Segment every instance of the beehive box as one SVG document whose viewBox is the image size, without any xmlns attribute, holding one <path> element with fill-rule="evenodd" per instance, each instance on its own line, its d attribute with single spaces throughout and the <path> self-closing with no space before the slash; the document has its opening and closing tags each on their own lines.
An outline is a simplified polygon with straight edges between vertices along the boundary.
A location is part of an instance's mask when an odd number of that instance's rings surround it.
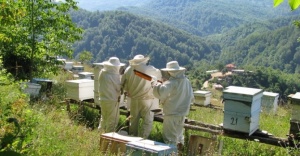
<svg viewBox="0 0 300 156">
<path fill-rule="evenodd" d="M 109 155 L 125 155 L 126 151 L 126 143 L 134 141 L 138 141 L 144 139 L 140 137 L 136 137 L 121 135 L 120 134 L 113 132 L 110 133 L 105 133 L 100 135 L 100 151 Z"/>
<path fill-rule="evenodd" d="M 89 72 L 79 72 L 78 75 L 80 79 L 92 79 L 92 77 L 93 73 Z"/>
<path fill-rule="evenodd" d="M 267 112 L 268 113 L 275 113 L 277 111 L 278 103 L 279 93 L 267 92 L 263 92 L 262 100 L 261 104 L 263 111 Z"/>
<path fill-rule="evenodd" d="M 291 120 L 295 120 L 300 121 L 300 92 L 297 92 L 297 93 L 293 95 L 290 99 L 290 103 L 292 107 L 292 113 Z"/>
<path fill-rule="evenodd" d="M 145 140 L 136 141 L 134 142 L 130 142 L 126 144 L 126 155 L 135 156 L 149 155 L 154 156 L 159 156 L 172 155 L 176 155 L 177 153 L 177 149 L 175 146 L 169 145 L 163 143 L 145 139 Z"/>
<path fill-rule="evenodd" d="M 243 113 L 227 111 L 224 111 L 224 115 L 223 128 L 229 130 L 241 132 L 249 134 L 249 136 L 255 132 L 259 127 L 260 110 L 255 111 L 257 112 L 247 113 Z"/>
<path fill-rule="evenodd" d="M 206 106 L 210 104 L 211 100 L 211 93 L 210 91 L 206 91 L 198 90 L 199 91 L 195 91 L 194 94 L 195 99 L 194 103 L 197 105 L 202 105 Z"/>
<path fill-rule="evenodd" d="M 227 111 L 245 113 L 250 113 L 256 111 L 261 108 L 261 99 L 263 95 L 263 90 L 261 89 L 249 88 L 245 87 L 229 86 L 223 91 L 224 106 L 224 110 Z"/>
<path fill-rule="evenodd" d="M 224 105 L 224 114 L 223 125 L 224 129 L 232 130 L 247 133 L 250 135 L 254 133 L 259 127 L 259 119 L 261 108 L 261 99 L 263 95 L 263 90 L 261 89 L 249 88 L 245 87 L 229 86 L 223 91 Z"/>
<path fill-rule="evenodd" d="M 28 94 L 33 97 L 35 97 L 39 95 L 39 92 L 41 88 L 41 85 L 36 83 L 32 83 L 28 82 L 29 83 L 22 83 L 21 85 L 21 89 L 22 89 L 24 93 Z"/>
<path fill-rule="evenodd" d="M 81 79 L 77 80 L 70 80 L 66 81 L 67 98 L 73 99 L 79 101 L 85 100 L 88 99 L 93 99 L 94 97 L 94 80 L 84 79 Z"/>
<path fill-rule="evenodd" d="M 84 66 L 78 65 L 73 65 L 71 70 L 73 70 L 71 71 L 75 74 L 81 73 L 79 72 L 84 72 Z"/>
<path fill-rule="evenodd" d="M 300 121 L 298 120 L 290 120 L 290 129 L 289 134 L 294 136 L 295 139 L 299 140 L 300 138 L 300 132 L 299 134 L 300 130 L 299 128 L 300 126 Z"/>
<path fill-rule="evenodd" d="M 30 82 L 38 84 L 42 85 L 41 86 L 40 92 L 45 92 L 43 91 L 51 92 L 52 90 L 53 80 L 52 80 L 45 78 L 32 78 L 32 80 Z"/>
<path fill-rule="evenodd" d="M 75 63 L 71 62 L 65 62 L 65 64 L 64 69 L 67 70 L 72 70 L 73 64 Z"/>
</svg>

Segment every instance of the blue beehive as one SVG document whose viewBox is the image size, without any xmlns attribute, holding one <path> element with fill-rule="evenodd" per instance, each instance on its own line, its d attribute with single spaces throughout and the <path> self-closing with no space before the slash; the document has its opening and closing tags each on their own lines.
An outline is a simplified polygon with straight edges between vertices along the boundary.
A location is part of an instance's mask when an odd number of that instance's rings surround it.
<svg viewBox="0 0 300 156">
<path fill-rule="evenodd" d="M 223 91 L 224 107 L 224 113 L 223 128 L 225 129 L 242 132 L 247 133 L 250 135 L 254 133 L 259 127 L 259 119 L 261 108 L 261 99 L 263 95 L 263 90 L 261 89 L 242 87 L 233 86 L 229 86 Z"/>
<path fill-rule="evenodd" d="M 148 156 L 161 156 L 172 155 L 176 155 L 177 151 L 177 149 L 175 146 L 169 145 L 163 143 L 145 139 L 145 140 L 136 141 L 127 143 L 126 146 L 126 155 L 133 156 L 139 156 L 143 155 Z"/>
</svg>

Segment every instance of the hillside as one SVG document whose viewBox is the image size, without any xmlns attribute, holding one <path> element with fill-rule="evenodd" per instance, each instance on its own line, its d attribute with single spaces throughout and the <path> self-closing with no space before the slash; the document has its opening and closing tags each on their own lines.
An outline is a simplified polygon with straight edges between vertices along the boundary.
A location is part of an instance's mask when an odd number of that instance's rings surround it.
<svg viewBox="0 0 300 156">
<path fill-rule="evenodd" d="M 154 0 L 149 3 L 140 7 L 123 7 L 119 9 L 125 10 L 133 13 L 146 16 L 168 24 L 172 26 L 189 32 L 199 36 L 205 36 L 217 33 L 222 33 L 241 25 L 249 22 L 253 22 L 260 23 L 270 19 L 295 15 L 299 14 L 299 11 L 291 12 L 289 8 L 286 4 L 278 7 L 274 9 L 272 1 L 266 0 L 253 0 L 249 1 L 239 0 L 225 0 L 206 1 L 186 0 L 182 1 L 166 0 Z"/>
<path fill-rule="evenodd" d="M 166 62 L 173 60 L 177 60 L 182 65 L 192 66 L 193 62 L 198 61 L 203 59 L 207 60 L 220 52 L 220 47 L 216 44 L 209 43 L 200 38 L 164 24 L 158 23 L 151 20 L 128 13 L 119 11 L 95 12 L 93 13 L 81 11 L 82 12 L 76 12 L 72 14 L 74 21 L 86 29 L 84 35 L 83 40 L 75 44 L 75 57 L 80 51 L 87 50 L 92 52 L 94 56 L 93 62 L 101 62 L 112 56 L 118 56 L 121 60 L 126 61 L 133 58 L 137 54 L 143 54 L 151 57 L 151 63 L 159 68 L 164 67 Z"/>
<path fill-rule="evenodd" d="M 241 26 L 236 29 L 224 34 L 216 36 L 211 40 L 213 40 L 218 42 L 222 48 L 222 51 L 220 57 L 220 62 L 223 62 L 224 64 L 233 63 L 242 66 L 248 65 L 270 67 L 283 71 L 287 73 L 300 73 L 300 68 L 299 64 L 300 60 L 299 42 L 297 40 L 300 35 L 299 29 L 294 26 L 292 22 L 293 20 L 297 20 L 297 18 L 290 17 L 292 18 L 285 18 L 267 21 L 263 24 L 251 23 Z"/>
<path fill-rule="evenodd" d="M 211 35 L 204 38 L 197 37 L 179 29 L 174 28 L 162 23 L 144 17 L 121 11 L 91 12 L 80 10 L 82 11 L 72 13 L 73 19 L 77 24 L 85 29 L 83 40 L 75 44 L 75 58 L 82 50 L 87 50 L 93 52 L 94 58 L 91 62 L 100 62 L 111 56 L 116 56 L 125 61 L 129 60 L 135 55 L 139 53 L 151 56 L 151 64 L 160 67 L 164 67 L 166 62 L 172 60 L 178 60 L 180 64 L 189 67 L 204 61 L 206 66 L 220 63 L 225 64 L 230 63 L 234 63 L 239 66 L 251 65 L 271 67 L 291 73 L 299 73 L 299 56 L 297 39 L 300 35 L 298 29 L 293 25 L 292 21 L 298 19 L 295 17 L 281 18 L 269 20 L 260 23 L 254 22 L 250 22 L 230 30 L 221 34 Z"/>
</svg>

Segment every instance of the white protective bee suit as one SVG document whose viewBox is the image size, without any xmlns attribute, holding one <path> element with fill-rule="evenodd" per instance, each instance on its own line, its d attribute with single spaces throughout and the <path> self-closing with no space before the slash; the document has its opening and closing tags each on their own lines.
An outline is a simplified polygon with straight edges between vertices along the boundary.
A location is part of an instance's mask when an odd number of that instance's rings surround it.
<svg viewBox="0 0 300 156">
<path fill-rule="evenodd" d="M 151 110 L 158 108 L 159 104 L 158 99 L 154 97 L 153 92 L 151 85 L 151 81 L 146 80 L 134 74 L 134 69 L 149 75 L 154 76 L 161 80 L 161 74 L 160 70 L 150 65 L 147 65 L 149 58 L 142 55 L 136 55 L 133 59 L 129 61 L 130 65 L 131 66 L 127 67 L 122 77 L 121 82 L 124 90 L 127 94 L 128 98 L 130 99 L 128 104 L 130 108 L 130 116 L 131 116 L 130 120 L 129 133 L 130 135 L 139 136 L 147 139 L 152 129 L 154 114 Z M 143 119 L 141 130 L 142 131 L 138 133 L 140 117 Z"/>
<path fill-rule="evenodd" d="M 160 70 L 167 71 L 170 75 L 169 79 L 162 84 L 155 82 L 152 83 L 153 87 L 153 92 L 155 96 L 160 99 L 163 107 L 163 138 L 165 143 L 175 145 L 180 144 L 178 143 L 184 144 L 184 137 L 183 133 L 184 129 L 184 121 L 189 112 L 190 106 L 194 99 L 193 90 L 190 82 L 185 76 L 185 68 L 179 66 L 178 61 L 172 61 L 167 63 L 167 67 Z"/>
<path fill-rule="evenodd" d="M 99 82 L 99 98 L 101 110 L 101 116 L 100 123 L 98 129 L 102 132 L 111 132 L 116 131 L 116 128 L 118 124 L 119 118 L 119 106 L 118 99 L 120 95 L 121 87 L 120 75 L 119 70 L 121 65 L 122 66 L 126 64 L 121 63 L 117 57 L 112 57 L 107 61 L 106 61 L 101 64 L 105 67 L 100 71 L 98 80 Z"/>
</svg>

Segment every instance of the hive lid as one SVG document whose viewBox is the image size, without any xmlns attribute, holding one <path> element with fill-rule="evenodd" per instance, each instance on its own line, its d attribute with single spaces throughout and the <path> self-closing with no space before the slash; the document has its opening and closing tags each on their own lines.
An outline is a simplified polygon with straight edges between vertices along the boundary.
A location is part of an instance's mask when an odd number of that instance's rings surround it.
<svg viewBox="0 0 300 156">
<path fill-rule="evenodd" d="M 274 97 L 279 96 L 279 93 L 269 92 L 263 92 L 263 95 L 266 96 L 270 96 Z"/>
<path fill-rule="evenodd" d="M 111 133 L 107 133 L 101 134 L 101 136 L 110 137 L 108 138 L 113 138 L 129 142 L 134 141 L 132 142 L 138 141 L 144 139 L 140 137 L 138 137 L 128 136 L 119 134 L 115 132 L 109 132 Z"/>
<path fill-rule="evenodd" d="M 210 94 L 211 92 L 210 91 L 198 90 L 193 92 L 195 93 L 193 94 Z"/>
<path fill-rule="evenodd" d="M 80 72 L 77 74 L 82 75 L 93 75 L 93 73 L 89 72 Z"/>
<path fill-rule="evenodd" d="M 228 86 L 228 88 L 227 86 L 223 92 L 224 93 L 232 93 L 237 94 L 250 95 L 254 95 L 262 93 L 263 91 L 262 89 L 252 88 L 243 87 L 235 86 Z"/>
<path fill-rule="evenodd" d="M 298 92 L 291 97 L 293 99 L 299 99 L 300 101 L 300 92 Z"/>
<path fill-rule="evenodd" d="M 136 147 L 141 147 L 145 148 L 149 150 L 158 151 L 169 150 L 167 149 L 176 148 L 171 145 L 169 145 L 162 143 L 150 140 L 145 139 L 143 140 L 132 142 L 130 142 L 126 145 L 132 145 Z"/>
<path fill-rule="evenodd" d="M 94 82 L 94 80 L 88 79 L 80 79 L 76 80 L 68 80 L 65 82 L 70 83 L 87 83 Z"/>
</svg>

